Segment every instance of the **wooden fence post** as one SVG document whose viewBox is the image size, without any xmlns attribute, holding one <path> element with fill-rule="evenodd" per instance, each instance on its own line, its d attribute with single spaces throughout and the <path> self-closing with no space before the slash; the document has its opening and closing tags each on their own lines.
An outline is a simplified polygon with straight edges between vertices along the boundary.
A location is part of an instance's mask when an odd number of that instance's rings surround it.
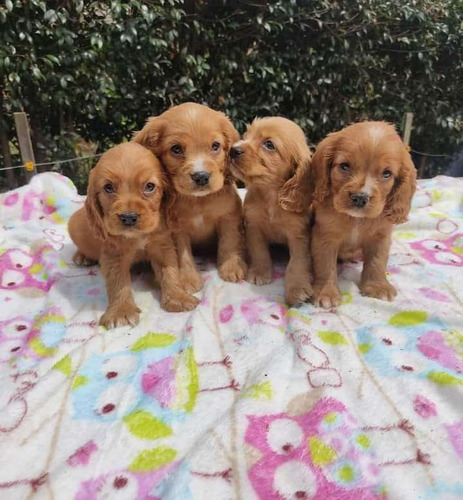
<svg viewBox="0 0 463 500">
<path fill-rule="evenodd" d="M 14 116 L 21 157 L 26 170 L 26 178 L 28 182 L 37 172 L 35 165 L 35 159 L 31 141 L 29 125 L 27 115 L 25 112 L 15 112 Z"/>
<path fill-rule="evenodd" d="M 8 169 L 5 171 L 8 189 L 13 189 L 16 185 L 14 172 L 11 168 L 12 165 L 10 152 L 8 136 L 7 131 L 6 122 L 3 111 L 3 89 L 0 85 L 0 148 L 2 152 L 4 162 L 4 166 Z"/>
<path fill-rule="evenodd" d="M 412 113 L 406 113 L 405 118 L 405 123 L 404 130 L 403 141 L 406 147 L 408 147 L 410 143 L 410 141 L 412 126 L 414 114 Z"/>
</svg>

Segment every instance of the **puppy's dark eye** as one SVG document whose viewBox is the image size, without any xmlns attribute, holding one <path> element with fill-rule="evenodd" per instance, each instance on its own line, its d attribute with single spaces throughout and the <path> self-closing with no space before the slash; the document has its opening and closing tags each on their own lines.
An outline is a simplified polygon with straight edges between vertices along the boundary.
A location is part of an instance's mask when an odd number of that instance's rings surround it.
<svg viewBox="0 0 463 500">
<path fill-rule="evenodd" d="M 392 173 L 389 169 L 385 169 L 382 174 L 382 177 L 386 179 L 391 177 Z"/>
<path fill-rule="evenodd" d="M 150 182 L 146 184 L 144 190 L 145 193 L 149 193 L 153 192 L 155 188 L 155 184 Z"/>
<path fill-rule="evenodd" d="M 104 185 L 104 191 L 107 193 L 114 193 L 114 188 L 112 184 L 110 183 L 108 183 Z"/>
<path fill-rule="evenodd" d="M 174 154 L 179 155 L 183 154 L 183 150 L 181 146 L 178 144 L 176 144 L 171 147 L 171 150 Z"/>
<path fill-rule="evenodd" d="M 350 165 L 348 163 L 344 162 L 345 163 L 341 163 L 340 166 L 341 170 L 345 172 L 349 172 L 350 170 Z"/>
<path fill-rule="evenodd" d="M 263 145 L 266 149 L 270 151 L 274 151 L 275 150 L 275 146 L 273 142 L 270 140 L 266 140 L 263 144 Z"/>
<path fill-rule="evenodd" d="M 221 146 L 219 142 L 215 141 L 212 143 L 211 150 L 215 152 L 219 150 Z"/>
</svg>

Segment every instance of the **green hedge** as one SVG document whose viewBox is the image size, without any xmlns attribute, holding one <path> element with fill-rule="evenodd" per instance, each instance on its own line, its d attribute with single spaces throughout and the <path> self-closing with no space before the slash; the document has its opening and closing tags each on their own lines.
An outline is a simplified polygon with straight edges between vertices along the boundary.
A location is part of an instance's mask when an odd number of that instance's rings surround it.
<svg viewBox="0 0 463 500">
<path fill-rule="evenodd" d="M 248 0 L 232 1 L 184 0 L 87 2 L 75 1 L 6 0 L 0 7 L 0 80 L 4 120 L 9 138 L 14 137 L 12 112 L 23 109 L 30 114 L 38 160 L 70 157 L 74 143 L 79 137 L 98 142 L 100 150 L 131 136 L 143 123 L 147 116 L 159 113 L 171 105 L 190 100 L 206 103 L 229 114 L 240 130 L 256 116 L 278 114 L 294 119 L 304 128 L 310 141 L 316 143 L 327 133 L 353 121 L 366 118 L 390 120 L 400 126 L 404 112 L 412 111 L 415 115 L 412 145 L 414 149 L 434 153 L 454 151 L 462 141 L 463 121 L 463 37 L 462 22 L 463 0 L 410 0 L 406 2 L 387 0 L 324 0 L 276 1 Z"/>
</svg>

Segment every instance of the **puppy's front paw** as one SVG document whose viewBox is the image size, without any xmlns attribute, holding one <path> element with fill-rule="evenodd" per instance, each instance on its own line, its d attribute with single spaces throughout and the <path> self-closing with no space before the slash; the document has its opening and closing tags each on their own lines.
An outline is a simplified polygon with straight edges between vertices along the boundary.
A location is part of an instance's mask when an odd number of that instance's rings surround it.
<svg viewBox="0 0 463 500">
<path fill-rule="evenodd" d="M 313 296 L 313 304 L 318 307 L 322 307 L 326 309 L 330 309 L 336 307 L 340 304 L 341 299 L 341 295 L 339 290 L 336 285 L 332 284 L 324 284 L 320 286 L 316 286 Z"/>
<path fill-rule="evenodd" d="M 74 254 L 72 259 L 75 265 L 88 267 L 97 264 L 97 262 L 85 256 L 81 251 L 77 250 Z"/>
<path fill-rule="evenodd" d="M 199 305 L 200 301 L 195 297 L 183 291 L 179 291 L 174 294 L 170 294 L 163 297 L 161 307 L 165 310 L 169 312 L 183 312 L 190 311 L 194 309 Z"/>
<path fill-rule="evenodd" d="M 391 301 L 397 296 L 397 292 L 394 286 L 390 284 L 387 280 L 383 280 L 379 281 L 369 281 L 360 284 L 359 288 L 362 295 L 382 300 Z"/>
<path fill-rule="evenodd" d="M 243 259 L 239 257 L 235 258 L 232 258 L 226 261 L 220 266 L 218 271 L 220 276 L 224 281 L 233 282 L 235 283 L 243 280 L 246 276 L 247 270 L 247 266 Z"/>
<path fill-rule="evenodd" d="M 100 319 L 99 324 L 109 329 L 128 325 L 135 326 L 139 321 L 141 310 L 134 304 L 136 303 L 128 303 L 109 307 Z"/>
<path fill-rule="evenodd" d="M 309 278 L 305 282 L 299 283 L 287 283 L 285 294 L 288 305 L 291 306 L 297 305 L 305 302 L 313 296 L 313 291 Z"/>
<path fill-rule="evenodd" d="M 251 267 L 248 272 L 246 280 L 250 283 L 259 286 L 265 285 L 270 283 L 273 281 L 272 276 L 272 269 L 260 269 L 253 267 Z"/>
<path fill-rule="evenodd" d="M 186 292 L 191 293 L 195 293 L 200 291 L 203 287 L 203 280 L 199 273 L 194 269 L 182 269 L 181 272 L 181 280 L 183 288 Z"/>
</svg>

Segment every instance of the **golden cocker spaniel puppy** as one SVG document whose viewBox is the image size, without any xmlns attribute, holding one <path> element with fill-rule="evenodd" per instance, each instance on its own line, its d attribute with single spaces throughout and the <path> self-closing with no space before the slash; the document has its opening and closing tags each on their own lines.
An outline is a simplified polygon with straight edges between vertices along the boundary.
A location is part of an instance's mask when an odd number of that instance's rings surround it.
<svg viewBox="0 0 463 500">
<path fill-rule="evenodd" d="M 200 301 L 184 291 L 180 284 L 177 254 L 162 212 L 162 202 L 165 185 L 162 168 L 157 158 L 149 151 L 138 144 L 126 143 L 115 147 L 104 153 L 90 175 L 86 205 L 71 216 L 69 223 L 70 236 L 78 248 L 72 260 L 79 265 L 87 265 L 99 260 L 106 285 L 108 300 L 107 310 L 100 319 L 100 324 L 110 328 L 129 324 L 134 325 L 139 321 L 140 310 L 135 303 L 132 292 L 130 271 L 132 263 L 139 261 L 150 261 L 161 287 L 162 307 L 168 311 L 189 311 L 196 307 Z"/>
<path fill-rule="evenodd" d="M 280 117 L 270 117 L 255 120 L 248 128 L 242 140 L 236 143 L 231 150 L 231 169 L 234 174 L 245 182 L 247 189 L 244 205 L 247 247 L 250 260 L 250 268 L 248 272 L 248 281 L 257 285 L 271 283 L 273 271 L 269 243 L 282 243 L 289 246 L 290 258 L 285 275 L 285 293 L 287 304 L 293 305 L 303 302 L 312 296 L 310 269 L 309 225 L 310 183 L 309 174 L 311 154 L 303 132 L 300 127 L 290 120 Z"/>
<path fill-rule="evenodd" d="M 242 206 L 236 187 L 229 172 L 228 158 L 231 145 L 239 139 L 239 135 L 228 118 L 223 113 L 215 111 L 206 106 L 193 103 L 186 103 L 170 109 L 159 116 L 150 118 L 142 130 L 134 136 L 134 141 L 150 149 L 161 161 L 167 172 L 173 187 L 170 197 L 168 212 L 168 221 L 173 233 L 179 256 L 179 263 L 182 281 L 186 291 L 197 292 L 202 288 L 203 282 L 195 264 L 192 252 L 192 245 L 218 242 L 218 272 L 222 279 L 233 283 L 244 279 L 247 269 L 244 256 L 244 238 L 242 228 Z"/>
<path fill-rule="evenodd" d="M 314 196 L 315 222 L 312 233 L 312 254 L 314 270 L 314 305 L 330 308 L 338 305 L 341 298 L 337 283 L 336 258 L 343 259 L 354 256 L 362 256 L 364 261 L 359 288 L 363 295 L 385 300 L 393 300 L 397 293 L 395 287 L 386 279 L 386 269 L 391 241 L 393 225 L 405 222 L 410 209 L 416 183 L 416 171 L 409 154 L 393 125 L 383 122 L 363 122 L 349 126 L 338 132 L 330 134 L 320 143 L 312 160 L 312 170 L 315 181 Z"/>
</svg>

